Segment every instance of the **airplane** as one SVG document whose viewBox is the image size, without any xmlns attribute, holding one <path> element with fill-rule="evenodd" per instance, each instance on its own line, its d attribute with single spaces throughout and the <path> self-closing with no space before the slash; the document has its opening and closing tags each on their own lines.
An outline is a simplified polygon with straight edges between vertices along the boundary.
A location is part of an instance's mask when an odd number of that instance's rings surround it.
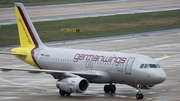
<svg viewBox="0 0 180 101">
<path fill-rule="evenodd" d="M 115 84 L 125 84 L 133 87 L 137 89 L 137 94 L 135 95 L 136 99 L 143 99 L 144 95 L 140 90 L 144 88 L 147 89 L 152 87 L 165 81 L 166 77 L 166 73 L 157 62 L 165 59 L 169 57 L 164 52 L 164 56 L 157 58 L 153 58 L 140 54 L 127 53 L 115 52 L 97 51 L 93 50 L 71 49 L 58 48 L 48 47 L 44 44 L 42 42 L 23 4 L 16 1 L 15 6 L 15 10 L 17 22 L 20 43 L 20 47 L 14 48 L 9 52 L 0 52 L 2 54 L 14 55 L 14 56 L 32 66 L 36 68 L 32 69 L 22 68 L 0 67 L 1 71 L 9 71 L 13 70 L 20 71 L 27 71 L 33 73 L 39 73 L 43 72 L 51 75 L 57 80 L 56 85 L 59 90 L 59 94 L 62 96 L 69 96 L 73 93 L 84 93 L 88 88 L 90 83 L 105 84 L 104 89 L 104 93 L 115 93 L 116 89 Z"/>
</svg>

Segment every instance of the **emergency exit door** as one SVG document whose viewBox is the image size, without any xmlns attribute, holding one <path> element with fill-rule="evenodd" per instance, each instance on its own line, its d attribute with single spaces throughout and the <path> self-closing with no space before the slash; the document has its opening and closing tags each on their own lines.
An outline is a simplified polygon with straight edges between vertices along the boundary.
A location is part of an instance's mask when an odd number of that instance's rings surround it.
<svg viewBox="0 0 180 101">
<path fill-rule="evenodd" d="M 131 75 L 131 71 L 133 63 L 134 63 L 135 58 L 134 57 L 130 57 L 127 62 L 125 68 L 125 73 Z"/>
</svg>

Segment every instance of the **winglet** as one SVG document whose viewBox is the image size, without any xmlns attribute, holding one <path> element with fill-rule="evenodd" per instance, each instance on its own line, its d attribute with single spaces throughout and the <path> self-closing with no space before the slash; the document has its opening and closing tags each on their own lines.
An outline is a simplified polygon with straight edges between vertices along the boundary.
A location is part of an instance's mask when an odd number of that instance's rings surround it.
<svg viewBox="0 0 180 101">
<path fill-rule="evenodd" d="M 162 56 L 167 57 L 167 54 L 165 53 L 162 54 L 164 55 Z"/>
<path fill-rule="evenodd" d="M 154 59 L 155 61 L 159 61 L 164 60 L 170 57 L 165 53 L 161 53 L 163 54 L 163 57 L 155 58 Z"/>
</svg>

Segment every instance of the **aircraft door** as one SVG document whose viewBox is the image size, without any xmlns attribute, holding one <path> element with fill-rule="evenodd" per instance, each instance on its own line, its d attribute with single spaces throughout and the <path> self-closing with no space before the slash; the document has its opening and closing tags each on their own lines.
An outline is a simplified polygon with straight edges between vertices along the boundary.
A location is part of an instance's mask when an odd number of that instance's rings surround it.
<svg viewBox="0 0 180 101">
<path fill-rule="evenodd" d="M 125 73 L 129 75 L 131 75 L 131 72 L 132 66 L 134 62 L 135 58 L 134 57 L 130 57 L 127 62 L 125 68 Z"/>
</svg>

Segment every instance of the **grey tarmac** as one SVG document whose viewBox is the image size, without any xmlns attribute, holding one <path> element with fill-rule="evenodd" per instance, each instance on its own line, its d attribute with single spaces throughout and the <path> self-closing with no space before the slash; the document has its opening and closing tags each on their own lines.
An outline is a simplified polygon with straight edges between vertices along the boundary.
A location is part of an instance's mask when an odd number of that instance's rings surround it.
<svg viewBox="0 0 180 101">
<path fill-rule="evenodd" d="M 160 33 L 166 33 L 166 29 L 165 31 L 154 32 L 153 31 L 154 35 L 146 35 L 137 37 L 125 38 L 120 38 L 105 40 L 73 43 L 69 43 L 56 45 L 51 47 L 71 48 L 92 50 L 107 51 L 113 51 L 133 53 L 149 55 L 148 56 L 152 57 L 161 57 L 163 52 L 167 53 L 171 57 L 159 63 L 165 71 L 167 75 L 166 81 L 161 84 L 155 86 L 151 89 L 147 90 L 142 90 L 144 96 L 143 100 L 150 101 L 180 101 L 180 78 L 180 42 L 179 44 L 180 32 L 173 31 L 167 34 L 157 34 Z M 87 92 L 83 94 L 73 94 L 69 97 L 63 97 L 59 96 L 58 90 L 55 85 L 56 81 L 52 76 L 44 73 L 38 74 L 32 74 L 25 72 L 20 71 L 16 71 L 4 72 L 0 71 L 0 101 L 49 101 L 49 100 L 53 101 L 57 101 L 61 100 L 66 101 L 98 101 L 96 100 L 102 101 L 106 100 L 117 101 L 123 100 L 124 101 L 137 101 L 135 97 L 136 89 L 122 84 L 116 84 L 117 90 L 115 94 L 105 94 L 103 90 L 104 84 L 91 84 Z M 0 66 L 7 67 L 31 68 L 34 68 L 16 59 L 14 56 L 4 55 L 0 55 Z"/>
<path fill-rule="evenodd" d="M 92 2 L 79 3 L 67 4 L 52 5 L 38 6 L 29 6 L 29 7 L 25 5 L 26 8 L 28 13 L 30 16 L 33 22 L 43 21 L 47 21 L 58 20 L 75 18 L 90 17 L 105 16 L 109 15 L 122 14 L 129 14 L 145 12 L 162 11 L 173 10 L 180 9 L 180 0 L 112 0 L 112 1 Z M 15 16 L 14 7 L 10 7 L 12 8 L 0 8 L 0 25 L 5 25 L 12 24 L 16 23 Z"/>
</svg>

